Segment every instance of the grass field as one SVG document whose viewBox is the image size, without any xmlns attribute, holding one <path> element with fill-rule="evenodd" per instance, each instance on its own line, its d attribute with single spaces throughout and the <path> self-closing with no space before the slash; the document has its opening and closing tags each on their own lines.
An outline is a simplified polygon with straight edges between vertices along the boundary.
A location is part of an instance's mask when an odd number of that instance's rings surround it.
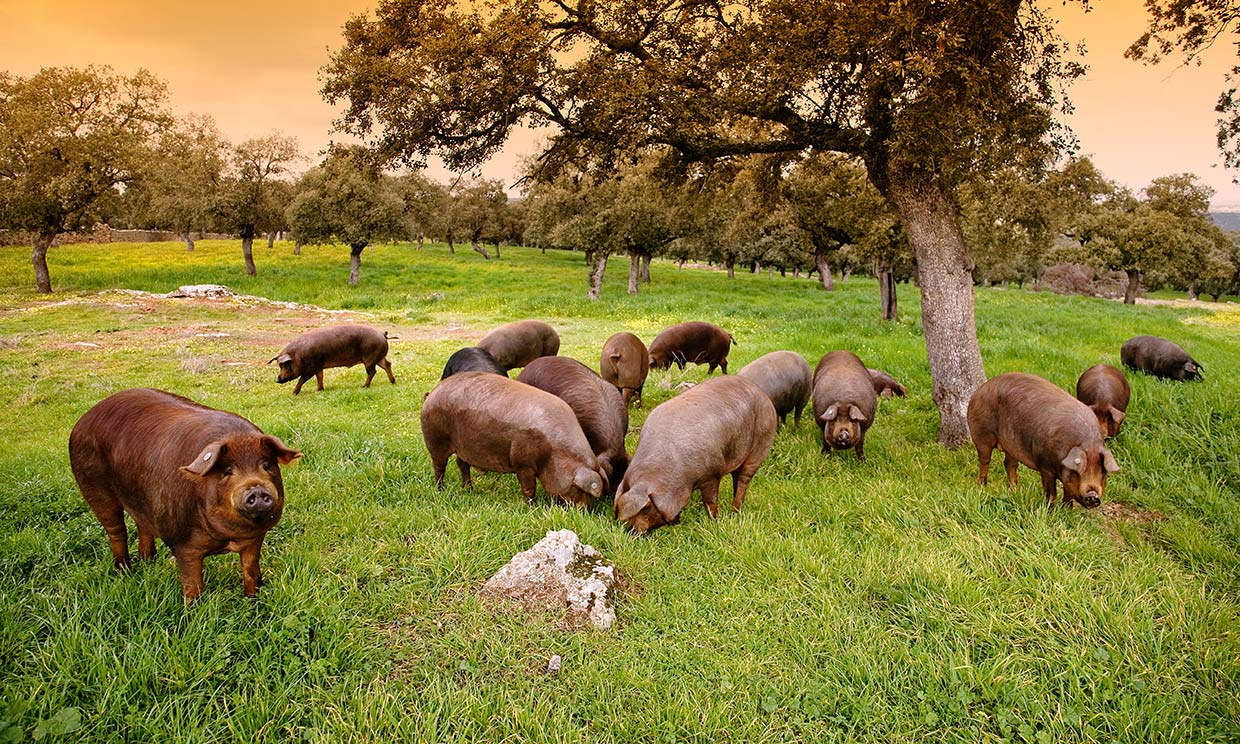
<svg viewBox="0 0 1240 744">
<path fill-rule="evenodd" d="M 999 289 L 977 291 L 979 335 L 988 374 L 1028 370 L 1069 388 L 1086 366 L 1117 361 L 1120 342 L 1138 332 L 1173 337 L 1205 365 L 1206 381 L 1180 385 L 1132 375 L 1133 401 L 1113 450 L 1120 464 L 1100 510 L 1045 510 L 1036 475 L 1022 468 L 1019 489 L 1007 491 L 996 463 L 988 489 L 976 486 L 976 453 L 940 449 L 914 287 L 900 285 L 901 322 L 880 324 L 876 283 L 856 277 L 828 294 L 810 280 L 653 267 L 653 282 L 634 298 L 624 294 L 626 261 L 615 261 L 601 302 L 587 302 L 581 256 L 512 248 L 490 263 L 467 251 L 385 245 L 365 254 L 360 287 L 348 288 L 345 248 L 256 248 L 257 278 L 242 274 L 239 243 L 202 241 L 191 255 L 179 244 L 65 246 L 49 253 L 55 295 L 35 295 L 28 249 L 0 248 L 0 636 L 0 742 L 50 737 L 89 742 L 687 741 L 1240 742 L 1240 310 L 1142 306 Z M 449 354 L 499 323 L 525 317 L 546 319 L 561 332 L 563 353 L 596 367 L 603 339 L 623 329 L 649 340 L 664 326 L 687 318 L 718 322 L 734 334 L 733 369 L 773 349 L 793 349 L 813 362 L 828 349 L 849 348 L 909 386 L 910 398 L 883 401 L 861 464 L 849 453 L 824 457 L 810 421 L 782 428 L 742 510 L 711 521 L 696 498 L 676 525 L 637 539 L 612 520 L 608 501 L 588 512 L 523 501 L 515 476 L 480 474 L 467 492 L 450 466 L 444 492 L 435 491 L 418 424 L 419 405 Z M 76 418 L 107 394 L 131 386 L 157 386 L 242 415 L 306 454 L 285 470 L 287 510 L 263 548 L 264 587 L 257 602 L 244 599 L 236 556 L 208 558 L 202 600 L 184 607 L 174 562 L 162 545 L 157 559 L 124 576 L 114 572 L 105 534 L 80 497 L 68 467 L 66 441 Z M 576 632 L 479 601 L 475 590 L 514 553 L 559 528 L 571 528 L 615 562 L 625 586 L 612 632 Z M 348 318 L 393 332 L 394 387 L 379 375 L 367 391 L 360 368 L 327 371 L 325 392 L 276 385 L 267 360 L 300 331 Z M 123 290 L 163 293 L 183 284 L 208 282 L 292 305 L 163 299 Z M 703 379 L 704 368 L 653 373 L 633 427 L 681 381 Z M 552 653 L 564 657 L 558 676 L 544 673 Z"/>
</svg>

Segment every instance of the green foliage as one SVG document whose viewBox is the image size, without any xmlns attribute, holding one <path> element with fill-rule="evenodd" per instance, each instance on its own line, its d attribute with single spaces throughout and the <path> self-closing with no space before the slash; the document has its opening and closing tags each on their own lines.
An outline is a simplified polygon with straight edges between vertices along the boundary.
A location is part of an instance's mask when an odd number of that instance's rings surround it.
<svg viewBox="0 0 1240 744">
<path fill-rule="evenodd" d="M 80 712 L 81 727 L 67 741 L 440 741 L 1081 742 L 1231 741 L 1240 736 L 1240 509 L 1233 486 L 1240 481 L 1240 314 L 988 289 L 977 289 L 979 334 L 989 373 L 1033 371 L 1066 388 L 1092 363 L 1116 363 L 1120 342 L 1137 331 L 1174 338 L 1207 366 L 1206 381 L 1182 385 L 1133 374 L 1130 414 L 1111 446 L 1123 469 L 1110 479 L 1106 500 L 1119 511 L 1044 510 L 1036 477 L 1022 469 L 1017 489 L 976 486 L 976 454 L 935 445 L 937 418 L 915 302 L 898 324 L 878 321 L 876 283 L 855 277 L 828 295 L 811 281 L 685 269 L 655 260 L 653 284 L 637 298 L 616 277 L 596 304 L 581 298 L 581 253 L 514 248 L 502 263 L 400 244 L 369 250 L 367 286 L 349 289 L 340 282 L 338 248 L 266 253 L 261 277 L 242 274 L 235 241 L 202 241 L 192 254 L 176 243 L 66 246 L 51 250 L 59 296 L 49 304 L 26 287 L 27 251 L 0 247 L 0 438 L 0 702 L 0 737 L 32 739 L 38 726 Z M 594 366 L 602 340 L 619 329 L 649 339 L 669 323 L 696 318 L 719 323 L 736 335 L 732 366 L 787 347 L 814 361 L 827 350 L 849 347 L 908 386 L 910 398 L 885 400 L 867 438 L 867 460 L 820 454 L 818 432 L 807 422 L 782 428 L 741 512 L 711 520 L 696 500 L 677 525 L 637 539 L 616 525 L 605 502 L 589 512 L 525 501 L 511 475 L 477 474 L 470 492 L 450 473 L 444 491 L 435 491 L 418 424 L 418 408 L 449 354 L 497 324 L 522 317 L 543 317 L 561 332 L 563 353 Z M 124 576 L 114 572 L 106 537 L 78 493 L 67 463 L 67 432 L 86 409 L 116 389 L 157 386 L 239 413 L 306 453 L 284 472 L 289 506 L 265 543 L 261 597 L 245 600 L 236 556 L 208 557 L 203 599 L 186 609 L 168 550 Z M 571 528 L 617 563 L 624 584 L 617 628 L 610 633 L 566 632 L 549 620 L 482 603 L 473 590 L 517 551 L 560 528 Z M 264 363 L 297 331 L 346 319 L 370 323 L 396 334 L 391 355 L 398 384 L 361 389 L 361 369 L 327 370 L 325 391 L 292 396 Z M 357 313 L 332 316 L 311 307 L 165 299 L 110 290 L 119 287 L 157 292 L 199 282 L 222 282 L 243 293 Z M 706 370 L 653 372 L 643 409 L 633 409 L 630 449 L 649 410 Z M 564 658 L 558 676 L 543 673 L 552 653 Z"/>
<path fill-rule="evenodd" d="M 362 248 L 374 241 L 392 240 L 407 237 L 404 209 L 405 204 L 391 179 L 382 174 L 360 148 L 339 148 L 332 151 L 321 165 L 310 170 L 297 182 L 295 195 L 288 209 L 288 218 L 292 231 L 301 242 L 313 244 L 339 243 Z"/>
<path fill-rule="evenodd" d="M 218 224 L 225 231 L 250 239 L 268 229 L 277 229 L 285 220 L 286 199 L 292 194 L 273 186 L 273 182 L 288 172 L 289 166 L 301 158 L 295 138 L 275 132 L 266 136 L 247 140 L 233 147 L 217 210 Z"/>
</svg>

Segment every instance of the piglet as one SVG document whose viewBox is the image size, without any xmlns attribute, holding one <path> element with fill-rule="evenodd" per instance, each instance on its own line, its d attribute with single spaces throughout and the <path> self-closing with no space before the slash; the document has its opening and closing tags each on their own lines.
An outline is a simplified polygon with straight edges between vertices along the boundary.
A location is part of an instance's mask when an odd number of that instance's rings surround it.
<svg viewBox="0 0 1240 744">
<path fill-rule="evenodd" d="M 422 434 L 432 461 L 436 486 L 441 488 L 448 458 L 455 453 L 463 484 L 472 488 L 471 466 L 488 472 L 515 473 L 527 502 L 532 504 L 538 480 L 553 498 L 586 507 L 607 490 L 607 480 L 570 406 L 556 396 L 516 380 L 486 372 L 461 372 L 441 381 L 424 400 L 421 412 Z"/>
<path fill-rule="evenodd" d="M 1104 446 L 1097 419 L 1089 407 L 1049 381 L 1037 376 L 1023 373 L 1006 373 L 989 380 L 976 390 L 967 407 L 967 424 L 979 458 L 979 484 L 986 485 L 992 451 L 997 447 L 1005 453 L 1004 464 L 1010 486 L 1017 485 L 1017 463 L 1039 471 L 1048 507 L 1054 505 L 1058 481 L 1063 483 L 1062 505 L 1069 506 L 1075 501 L 1086 507 L 1097 507 L 1105 493 L 1107 475 L 1120 469 L 1111 453 Z"/>
<path fill-rule="evenodd" d="M 640 534 L 677 521 L 694 490 L 701 490 L 704 505 L 713 518 L 718 516 L 718 492 L 723 475 L 732 474 L 734 491 L 733 510 L 741 509 L 749 482 L 769 453 L 778 426 L 774 407 L 765 393 L 749 379 L 734 376 L 711 379 L 654 408 L 643 425 L 638 446 L 617 491 L 614 507 L 616 518 Z"/>
<path fill-rule="evenodd" d="M 139 559 L 154 558 L 156 537 L 165 542 L 177 561 L 185 601 L 195 601 L 203 590 L 203 557 L 228 551 L 240 553 L 245 596 L 256 597 L 261 581 L 259 558 L 264 535 L 279 521 L 285 503 L 280 467 L 301 456 L 239 415 L 210 408 L 170 393 L 152 389 L 131 389 L 114 394 L 94 406 L 79 419 L 69 438 L 69 463 L 82 495 L 109 536 L 115 565 L 124 571 L 131 567 L 124 514 L 128 513 L 137 527 Z"/>
<path fill-rule="evenodd" d="M 389 348 L 387 333 L 368 326 L 356 324 L 345 324 L 310 331 L 293 340 L 275 357 L 268 362 L 278 362 L 279 368 L 277 382 L 282 384 L 297 379 L 294 395 L 299 394 L 304 383 L 312 377 L 317 378 L 317 390 L 323 391 L 323 370 L 327 368 L 348 367 L 363 364 L 368 375 L 364 387 L 370 387 L 377 367 L 384 369 L 392 385 L 396 382 L 387 355 Z"/>
<path fill-rule="evenodd" d="M 1130 397 L 1130 386 L 1123 372 L 1112 365 L 1098 364 L 1085 371 L 1076 382 L 1076 397 L 1090 408 L 1097 418 L 1100 430 L 1104 438 L 1116 436 L 1126 415 L 1126 410 Z"/>
</svg>

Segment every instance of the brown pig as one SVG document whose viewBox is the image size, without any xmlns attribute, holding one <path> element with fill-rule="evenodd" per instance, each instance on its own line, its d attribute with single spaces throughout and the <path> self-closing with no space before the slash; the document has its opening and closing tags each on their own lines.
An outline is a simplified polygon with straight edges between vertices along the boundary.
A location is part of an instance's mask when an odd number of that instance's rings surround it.
<svg viewBox="0 0 1240 744">
<path fill-rule="evenodd" d="M 499 365 L 487 351 L 476 347 L 465 347 L 454 352 L 449 358 L 445 365 L 440 379 L 444 379 L 458 373 L 468 371 L 484 371 L 507 376 L 507 371 Z"/>
<path fill-rule="evenodd" d="M 108 534 L 115 565 L 124 571 L 131 567 L 124 514 L 128 513 L 137 527 L 139 559 L 155 557 L 155 537 L 165 542 L 177 561 L 184 598 L 193 602 L 203 591 L 203 557 L 229 551 L 240 553 L 245 595 L 255 597 L 261 582 L 259 559 L 264 534 L 279 521 L 285 503 L 280 467 L 301 455 L 240 416 L 203 406 L 180 396 L 153 389 L 132 389 L 113 394 L 90 409 L 76 424 L 68 440 L 71 469 L 84 498 Z"/>
<path fill-rule="evenodd" d="M 768 396 L 749 379 L 734 376 L 710 379 L 661 404 L 650 413 L 642 429 L 640 441 L 618 490 L 614 505 L 615 517 L 639 534 L 676 521 L 695 490 L 700 490 L 706 510 L 713 518 L 718 516 L 718 493 L 723 476 L 731 473 L 734 487 L 733 510 L 741 509 L 749 481 L 768 455 L 777 429 L 777 416 Z"/>
<path fill-rule="evenodd" d="M 487 372 L 461 372 L 441 381 L 425 399 L 420 415 L 424 440 L 432 461 L 436 486 L 441 489 L 448 456 L 455 454 L 464 486 L 472 487 L 470 466 L 489 472 L 516 473 L 526 500 L 532 505 L 538 480 L 552 497 L 585 507 L 607 490 L 607 480 L 571 408 L 560 398 L 521 382 Z"/>
<path fill-rule="evenodd" d="M 545 322 L 527 319 L 513 322 L 496 328 L 489 332 L 478 342 L 477 347 L 487 351 L 506 372 L 515 368 L 523 367 L 534 359 L 544 356 L 555 356 L 559 351 L 560 339 L 556 331 Z"/>
<path fill-rule="evenodd" d="M 641 406 L 643 386 L 648 374 L 650 364 L 647 348 L 636 335 L 626 332 L 620 332 L 609 337 L 603 347 L 600 362 L 600 376 L 619 389 L 626 407 L 634 397 Z"/>
<path fill-rule="evenodd" d="M 869 372 L 858 356 L 851 351 L 840 350 L 830 352 L 823 356 L 814 370 L 812 399 L 815 417 L 823 432 L 823 452 L 827 453 L 831 449 L 854 449 L 859 460 L 864 460 L 864 441 L 866 433 L 874 421 L 877 405 L 877 395 Z"/>
<path fill-rule="evenodd" d="M 1058 479 L 1063 485 L 1063 506 L 1069 506 L 1075 501 L 1086 507 L 1098 507 L 1105 492 L 1107 475 L 1119 469 L 1114 457 L 1104 446 L 1096 416 L 1086 405 L 1044 378 L 1022 373 L 1006 373 L 989 380 L 977 389 L 970 400 L 967 411 L 968 426 L 979 457 L 979 484 L 986 485 L 992 451 L 997 447 L 1005 453 L 1004 464 L 1010 486 L 1017 484 L 1017 463 L 1039 471 L 1048 507 L 1054 504 Z"/>
<path fill-rule="evenodd" d="M 1098 364 L 1085 371 L 1077 381 L 1076 397 L 1093 411 L 1097 418 L 1100 430 L 1104 438 L 1116 436 L 1125 417 L 1130 397 L 1130 386 L 1123 372 L 1114 366 L 1106 364 Z"/>
<path fill-rule="evenodd" d="M 671 326 L 660 332 L 649 347 L 649 367 L 659 369 L 668 369 L 673 362 L 683 371 L 687 363 L 708 364 L 708 375 L 718 366 L 727 375 L 727 357 L 731 344 L 736 341 L 728 332 L 718 326 L 706 322 L 690 321 Z"/>
<path fill-rule="evenodd" d="M 586 366 L 571 358 L 557 356 L 536 358 L 526 366 L 516 379 L 521 382 L 550 393 L 567 403 L 576 417 L 610 484 L 618 483 L 623 476 L 629 460 L 625 447 L 625 439 L 629 420 L 628 411 L 619 391 Z"/>
<path fill-rule="evenodd" d="M 750 379 L 762 389 L 772 401 L 781 423 L 785 421 L 788 412 L 794 412 L 794 424 L 798 424 L 803 410 L 808 403 L 813 385 L 813 377 L 809 365 L 800 354 L 790 351 L 775 351 L 758 358 L 743 367 L 737 374 Z"/>
<path fill-rule="evenodd" d="M 868 368 L 867 371 L 870 376 L 876 394 L 885 397 L 890 397 L 895 396 L 903 398 L 907 396 L 907 389 L 887 373 L 879 369 Z"/>
<path fill-rule="evenodd" d="M 1121 361 L 1125 366 L 1164 378 L 1182 381 L 1202 379 L 1203 366 L 1189 355 L 1183 348 L 1169 340 L 1153 336 L 1137 336 L 1125 341 L 1121 348 Z"/>
<path fill-rule="evenodd" d="M 268 362 L 278 362 L 279 368 L 277 382 L 282 384 L 298 378 L 293 394 L 298 395 L 304 383 L 312 377 L 317 378 L 317 390 L 323 390 L 323 369 L 336 367 L 351 367 L 361 363 L 366 368 L 367 378 L 364 387 L 370 387 L 377 367 L 384 370 L 392 384 L 396 383 L 387 355 L 389 348 L 387 333 L 368 326 L 356 324 L 345 324 L 309 331 L 293 340 L 275 357 Z"/>
</svg>

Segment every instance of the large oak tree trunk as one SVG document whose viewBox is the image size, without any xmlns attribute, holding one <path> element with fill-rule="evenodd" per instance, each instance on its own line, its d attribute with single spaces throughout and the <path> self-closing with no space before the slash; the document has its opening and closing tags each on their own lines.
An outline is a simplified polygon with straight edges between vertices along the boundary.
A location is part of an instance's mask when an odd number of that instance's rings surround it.
<svg viewBox="0 0 1240 744">
<path fill-rule="evenodd" d="M 639 290 L 640 268 L 640 256 L 635 253 L 631 253 L 628 280 L 628 294 L 633 295 L 637 295 Z"/>
<path fill-rule="evenodd" d="M 478 253 L 484 257 L 484 259 L 490 260 L 491 257 L 485 247 L 479 244 L 476 238 L 471 238 L 471 245 L 474 251 Z"/>
<path fill-rule="evenodd" d="M 253 235 L 242 235 L 242 249 L 246 273 L 250 276 L 256 276 L 256 267 L 253 258 Z"/>
<path fill-rule="evenodd" d="M 885 321 L 898 321 L 898 311 L 895 276 L 893 265 L 876 262 L 875 273 L 879 283 L 881 307 L 881 319 Z"/>
<path fill-rule="evenodd" d="M 594 251 L 595 261 L 590 269 L 588 298 L 591 300 L 598 300 L 601 294 L 604 276 L 609 256 L 608 251 L 602 250 Z"/>
<path fill-rule="evenodd" d="M 495 242 L 495 256 L 496 260 L 501 259 L 500 247 L 501 247 L 499 242 Z"/>
<path fill-rule="evenodd" d="M 354 286 L 358 285 L 362 253 L 366 247 L 365 243 L 359 244 L 352 244 L 350 252 L 350 262 L 349 285 Z"/>
<path fill-rule="evenodd" d="M 734 278 L 735 275 L 734 270 L 735 264 L 735 260 L 730 258 L 726 260 L 727 274 L 729 278 Z"/>
<path fill-rule="evenodd" d="M 32 262 L 35 274 L 37 292 L 42 293 L 51 293 L 52 290 L 46 256 L 49 249 L 56 236 L 56 232 L 42 232 L 35 236 L 32 254 Z"/>
<path fill-rule="evenodd" d="M 187 252 L 193 252 L 195 249 L 195 243 L 188 229 L 180 233 L 181 236 L 186 245 Z"/>
<path fill-rule="evenodd" d="M 830 264 L 825 251 L 816 251 L 814 256 L 816 269 L 819 272 L 824 291 L 835 291 L 835 285 L 831 270 Z"/>
<path fill-rule="evenodd" d="M 954 207 L 941 185 L 931 175 L 889 168 L 887 197 L 897 211 L 917 258 L 920 276 L 922 323 L 933 384 L 932 397 L 940 413 L 940 444 L 955 448 L 968 441 L 966 410 L 972 394 L 986 379 L 976 333 L 971 261 Z"/>
<path fill-rule="evenodd" d="M 1134 304 L 1140 289 L 1141 271 L 1134 269 L 1130 269 L 1126 271 L 1128 282 L 1125 291 L 1124 304 Z"/>
<path fill-rule="evenodd" d="M 649 284 L 651 280 L 650 275 L 650 264 L 652 258 L 650 254 L 643 254 L 641 258 L 641 265 L 640 280 L 644 283 Z"/>
</svg>

